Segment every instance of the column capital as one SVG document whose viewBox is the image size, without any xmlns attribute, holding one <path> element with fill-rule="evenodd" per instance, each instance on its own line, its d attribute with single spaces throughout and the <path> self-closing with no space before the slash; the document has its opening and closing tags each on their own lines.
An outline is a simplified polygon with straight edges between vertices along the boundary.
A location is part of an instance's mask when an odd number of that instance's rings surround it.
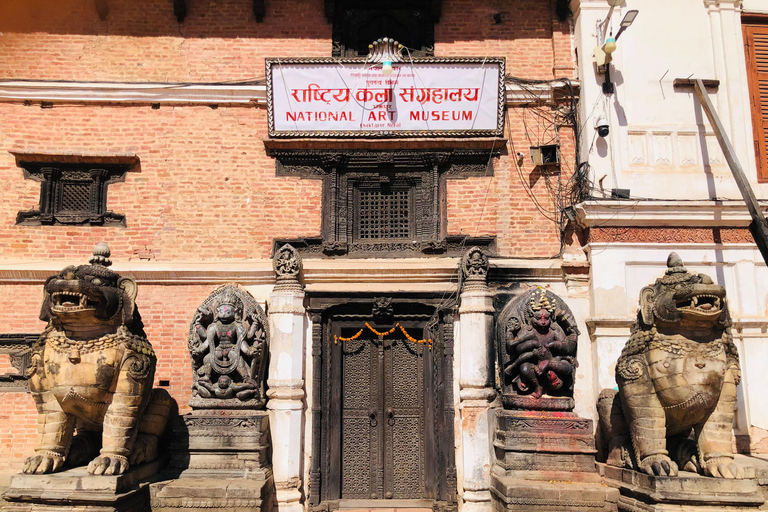
<svg viewBox="0 0 768 512">
<path fill-rule="evenodd" d="M 479 247 L 471 247 L 463 256 L 460 264 L 463 278 L 463 287 L 462 294 L 464 291 L 487 290 L 487 279 L 489 267 L 489 261 L 487 256 Z"/>
<path fill-rule="evenodd" d="M 289 244 L 285 244 L 276 251 L 273 260 L 273 266 L 276 276 L 276 285 L 273 291 L 280 292 L 303 292 L 303 286 L 299 280 L 302 267 L 302 261 L 298 251 Z"/>
</svg>

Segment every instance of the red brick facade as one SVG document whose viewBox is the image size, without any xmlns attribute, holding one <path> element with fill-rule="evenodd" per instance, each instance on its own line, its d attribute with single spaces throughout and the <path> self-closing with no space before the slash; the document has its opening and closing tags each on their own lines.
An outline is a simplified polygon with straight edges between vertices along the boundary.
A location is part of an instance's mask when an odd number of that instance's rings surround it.
<svg viewBox="0 0 768 512">
<path fill-rule="evenodd" d="M 319 235 L 321 227 L 321 182 L 275 175 L 275 161 L 265 155 L 263 139 L 267 138 L 267 110 L 257 106 L 161 106 L 114 104 L 58 104 L 42 109 L 39 103 L 1 102 L 0 111 L 0 181 L 6 189 L 0 207 L 0 264 L 19 264 L 55 260 L 54 268 L 85 263 L 95 243 L 107 241 L 114 261 L 236 261 L 269 259 L 273 239 Z M 170 0 L 110 0 L 107 20 L 100 21 L 92 0 L 59 3 L 35 0 L 6 2 L 0 24 L 0 78 L 11 79 L 146 82 L 227 82 L 263 79 L 265 57 L 331 56 L 331 29 L 319 0 L 269 1 L 263 24 L 254 21 L 251 0 L 192 1 L 184 24 L 177 23 Z M 573 135 L 570 125 L 556 132 L 529 108 L 512 107 L 507 114 L 508 143 L 494 163 L 494 175 L 447 182 L 447 234 L 496 235 L 499 256 L 524 258 L 556 256 L 561 246 L 551 193 L 574 172 Z M 573 77 L 570 28 L 555 19 L 553 4 L 539 0 L 522 0 L 500 6 L 486 2 L 444 0 L 440 22 L 435 25 L 436 56 L 506 56 L 508 74 L 529 79 L 553 79 L 555 75 Z M 135 154 L 141 162 L 124 180 L 109 187 L 108 209 L 126 216 L 127 227 L 53 226 L 31 227 L 16 224 L 16 213 L 38 207 L 40 183 L 25 179 L 11 151 L 56 154 Z M 186 338 L 194 310 L 213 291 L 214 285 L 164 285 L 139 282 L 138 303 L 149 338 L 159 358 L 155 381 L 169 380 L 168 388 L 183 412 L 190 397 L 191 372 Z M 31 397 L 21 393 L 6 393 L 0 420 L 0 469 L 16 469 L 32 449 L 36 419 Z M 40 332 L 45 325 L 37 319 L 42 296 L 42 281 L 0 280 L 0 333 Z M 541 174 L 528 162 L 528 147 L 553 141 L 559 135 L 563 174 Z M 525 155 L 519 166 L 517 152 Z M 492 16 L 501 12 L 500 24 Z"/>
</svg>

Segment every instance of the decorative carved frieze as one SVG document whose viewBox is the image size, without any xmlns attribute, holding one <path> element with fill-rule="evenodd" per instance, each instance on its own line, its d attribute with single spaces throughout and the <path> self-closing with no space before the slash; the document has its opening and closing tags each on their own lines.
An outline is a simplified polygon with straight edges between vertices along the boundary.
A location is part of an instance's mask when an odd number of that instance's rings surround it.
<svg viewBox="0 0 768 512">
<path fill-rule="evenodd" d="M 361 169 L 366 171 L 383 165 L 395 169 L 430 169 L 436 166 L 439 172 L 455 178 L 464 178 L 472 176 L 488 176 L 493 174 L 492 157 L 499 157 L 501 153 L 500 149 L 457 149 L 441 151 L 423 150 L 401 150 L 395 151 L 373 150 L 332 150 L 310 149 L 268 149 L 267 154 L 277 160 L 277 176 L 297 175 L 305 178 L 322 177 L 330 174 L 338 169 L 347 170 Z"/>
</svg>

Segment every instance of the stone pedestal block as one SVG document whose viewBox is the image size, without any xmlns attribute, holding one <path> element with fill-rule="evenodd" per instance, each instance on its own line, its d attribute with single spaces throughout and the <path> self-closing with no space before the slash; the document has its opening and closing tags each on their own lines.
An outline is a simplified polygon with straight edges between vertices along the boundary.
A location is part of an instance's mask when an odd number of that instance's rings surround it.
<svg viewBox="0 0 768 512">
<path fill-rule="evenodd" d="M 176 478 L 191 477 L 208 477 L 214 475 L 220 478 L 253 478 L 266 480 L 271 473 L 268 455 L 270 447 L 269 424 L 269 415 L 266 411 L 208 410 L 197 410 L 178 418 L 174 424 L 174 439 L 171 446 L 171 459 L 166 473 Z"/>
<path fill-rule="evenodd" d="M 755 468 L 745 467 L 745 479 L 723 479 L 702 476 L 694 473 L 681 471 L 677 477 L 654 477 L 633 470 L 601 465 L 605 484 L 615 488 L 620 492 L 618 507 L 619 511 L 634 512 L 670 512 L 683 510 L 687 512 L 712 512 L 717 511 L 740 512 L 760 510 L 765 501 L 763 493 L 759 488 L 755 473 Z"/>
<path fill-rule="evenodd" d="M 515 511 L 526 512 L 536 511 L 547 512 L 616 512 L 619 495 L 616 489 L 608 488 L 599 483 L 591 482 L 556 481 L 533 481 L 504 476 L 493 476 L 491 478 L 492 485 L 491 489 L 494 511 L 499 512 Z"/>
<path fill-rule="evenodd" d="M 2 512 L 41 512 L 45 511 L 100 512 L 142 512 L 150 510 L 149 495 L 146 484 L 157 479 L 159 471 L 168 459 L 158 459 L 152 462 L 131 468 L 124 474 L 116 476 L 94 476 L 87 473 L 86 467 L 80 467 L 56 473 L 44 475 L 32 475 L 20 474 L 12 476 L 10 485 L 2 496 L 5 501 L 0 506 Z"/>
<path fill-rule="evenodd" d="M 529 411 L 501 410 L 497 412 L 494 445 L 496 457 L 493 473 L 527 479 L 598 481 L 600 476 L 596 472 L 594 459 L 596 452 L 593 431 L 593 424 L 591 420 L 582 418 L 571 412 Z"/>
<path fill-rule="evenodd" d="M 244 512 L 271 511 L 274 497 L 274 483 L 270 464 L 269 417 L 267 411 L 225 410 L 209 410 L 196 410 L 179 418 L 174 424 L 174 440 L 171 446 L 171 459 L 162 481 L 150 485 L 151 504 L 153 512 L 212 510 Z"/>
<path fill-rule="evenodd" d="M 491 492 L 494 511 L 575 511 L 608 512 L 617 510 L 618 492 L 601 484 L 594 462 L 595 450 L 592 421 L 582 418 L 571 412 L 501 410 L 497 412 L 494 440 L 495 462 L 491 476 Z"/>
<path fill-rule="evenodd" d="M 177 512 L 202 510 L 209 511 L 243 512 L 266 511 L 271 511 L 273 507 L 273 493 L 268 492 L 266 483 L 272 484 L 271 476 L 268 482 L 260 479 L 252 480 L 248 479 L 186 478 L 154 484 L 151 488 L 151 500 L 152 512 Z"/>
</svg>

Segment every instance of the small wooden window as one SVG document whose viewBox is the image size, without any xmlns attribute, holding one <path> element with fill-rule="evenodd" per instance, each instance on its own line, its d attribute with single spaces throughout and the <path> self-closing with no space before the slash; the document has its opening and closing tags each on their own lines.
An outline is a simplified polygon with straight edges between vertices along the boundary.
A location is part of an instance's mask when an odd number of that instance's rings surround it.
<svg viewBox="0 0 768 512">
<path fill-rule="evenodd" d="M 746 57 L 754 135 L 754 147 L 758 172 L 758 182 L 768 182 L 768 16 L 761 19 L 750 18 L 744 25 L 744 33 Z"/>
<path fill-rule="evenodd" d="M 125 226 L 125 216 L 107 210 L 107 191 L 110 184 L 124 180 L 126 172 L 135 166 L 136 157 L 80 157 L 69 155 L 36 155 L 18 154 L 16 163 L 23 168 L 25 178 L 40 182 L 40 203 L 38 209 L 18 212 L 16 224 L 34 225 L 57 224 L 81 224 Z"/>
</svg>

